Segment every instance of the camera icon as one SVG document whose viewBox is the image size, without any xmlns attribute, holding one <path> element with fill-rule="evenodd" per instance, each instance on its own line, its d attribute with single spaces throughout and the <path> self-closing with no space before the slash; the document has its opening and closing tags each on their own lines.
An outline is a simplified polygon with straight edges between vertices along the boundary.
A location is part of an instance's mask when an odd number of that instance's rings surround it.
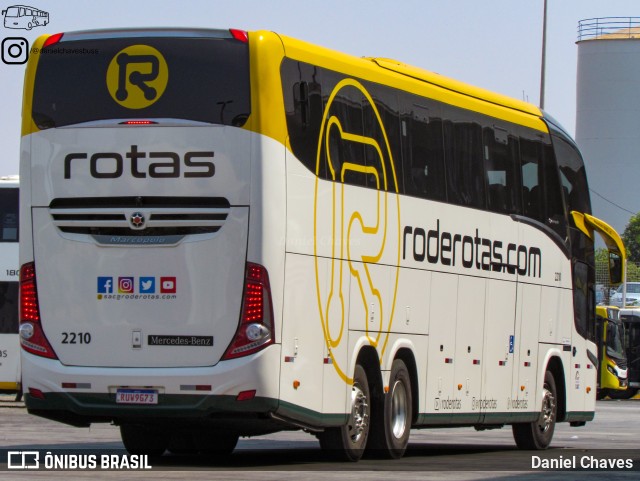
<svg viewBox="0 0 640 481">
<path fill-rule="evenodd" d="M 133 277 L 120 277 L 118 280 L 118 292 L 121 294 L 133 293 L 134 291 L 134 281 Z"/>
<path fill-rule="evenodd" d="M 26 38 L 19 37 L 7 37 L 2 40 L 2 46 L 1 53 L 2 61 L 6 64 L 14 64 L 19 65 L 27 62 L 29 53 L 29 44 Z"/>
</svg>

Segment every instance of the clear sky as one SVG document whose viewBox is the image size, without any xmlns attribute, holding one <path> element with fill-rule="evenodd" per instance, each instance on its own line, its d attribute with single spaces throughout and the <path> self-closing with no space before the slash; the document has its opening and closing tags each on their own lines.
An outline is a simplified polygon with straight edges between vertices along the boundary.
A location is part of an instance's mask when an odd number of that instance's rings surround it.
<svg viewBox="0 0 640 481">
<path fill-rule="evenodd" d="M 539 105 L 543 6 L 543 0 L 333 0 L 311 1 L 289 0 L 89 0 L 0 0 L 2 9 L 15 4 L 29 5 L 49 12 L 51 24 L 27 30 L 8 29 L 0 25 L 1 37 L 25 37 L 31 45 L 40 34 L 97 28 L 169 26 L 214 28 L 267 29 L 358 56 L 388 57 Z M 548 0 L 547 55 L 545 109 L 561 122 L 571 134 L 575 131 L 577 28 L 579 20 L 597 17 L 640 16 L 640 3 L 636 0 Z M 18 174 L 22 85 L 25 66 L 0 63 L 0 94 L 3 98 L 0 114 L 0 175 Z"/>
</svg>

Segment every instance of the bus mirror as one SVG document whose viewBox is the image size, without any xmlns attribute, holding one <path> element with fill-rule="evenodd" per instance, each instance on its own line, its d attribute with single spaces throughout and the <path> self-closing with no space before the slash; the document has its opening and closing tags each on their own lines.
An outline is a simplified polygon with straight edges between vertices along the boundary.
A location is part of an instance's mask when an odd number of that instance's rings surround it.
<svg viewBox="0 0 640 481">
<path fill-rule="evenodd" d="M 609 251 L 609 272 L 611 284 L 616 285 L 621 284 L 623 280 L 623 266 L 622 259 L 619 254 Z"/>
</svg>

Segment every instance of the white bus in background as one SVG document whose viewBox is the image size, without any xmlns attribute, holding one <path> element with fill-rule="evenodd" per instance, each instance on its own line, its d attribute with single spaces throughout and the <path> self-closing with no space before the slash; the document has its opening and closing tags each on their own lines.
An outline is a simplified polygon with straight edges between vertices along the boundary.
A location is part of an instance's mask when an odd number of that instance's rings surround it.
<svg viewBox="0 0 640 481">
<path fill-rule="evenodd" d="M 0 392 L 20 393 L 20 344 L 18 340 L 18 287 L 19 263 L 18 259 L 19 223 L 19 183 L 18 176 L 1 176 L 0 181 Z"/>
<path fill-rule="evenodd" d="M 355 58 L 267 31 L 153 29 L 69 32 L 39 38 L 26 68 L 22 122 L 21 193 L 21 336 L 24 401 L 30 413 L 77 426 L 109 421 L 119 426 L 126 449 L 136 453 L 232 451 L 239 437 L 302 428 L 317 436 L 324 450 L 355 461 L 368 449 L 387 457 L 402 457 L 412 428 L 471 426 L 481 429 L 511 426 L 518 447 L 544 450 L 551 442 L 556 421 L 580 426 L 594 418 L 596 382 L 594 231 L 604 232 L 615 260 L 623 248 L 617 234 L 592 216 L 585 167 L 575 144 L 558 124 L 537 107 L 390 60 Z M 79 50 L 87 55 L 46 55 L 59 47 Z"/>
</svg>

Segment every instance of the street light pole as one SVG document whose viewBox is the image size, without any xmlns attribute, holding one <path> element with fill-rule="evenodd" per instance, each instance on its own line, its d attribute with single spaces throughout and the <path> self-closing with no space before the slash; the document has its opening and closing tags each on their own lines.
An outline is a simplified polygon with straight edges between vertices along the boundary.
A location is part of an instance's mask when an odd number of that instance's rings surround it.
<svg viewBox="0 0 640 481">
<path fill-rule="evenodd" d="M 545 96 L 545 81 L 546 59 L 546 42 L 547 20 L 547 0 L 544 0 L 543 28 L 542 41 L 542 52 L 541 69 L 540 92 L 540 108 L 544 110 Z"/>
</svg>

